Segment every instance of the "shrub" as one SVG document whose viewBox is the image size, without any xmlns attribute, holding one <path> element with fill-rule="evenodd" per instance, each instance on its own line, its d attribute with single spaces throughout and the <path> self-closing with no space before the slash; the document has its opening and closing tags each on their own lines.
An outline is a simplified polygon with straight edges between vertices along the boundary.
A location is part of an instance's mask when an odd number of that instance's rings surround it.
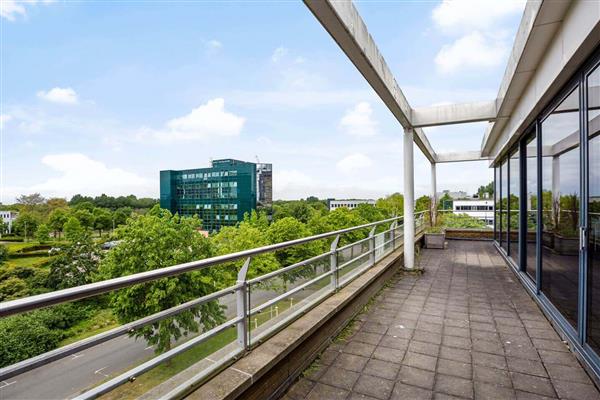
<svg viewBox="0 0 600 400">
<path fill-rule="evenodd" d="M 42 320 L 36 312 L 29 314 L 10 317 L 0 320 L 0 367 L 4 367 L 51 350 L 56 348 L 62 336 L 60 332 L 54 331 L 45 326 Z"/>
</svg>

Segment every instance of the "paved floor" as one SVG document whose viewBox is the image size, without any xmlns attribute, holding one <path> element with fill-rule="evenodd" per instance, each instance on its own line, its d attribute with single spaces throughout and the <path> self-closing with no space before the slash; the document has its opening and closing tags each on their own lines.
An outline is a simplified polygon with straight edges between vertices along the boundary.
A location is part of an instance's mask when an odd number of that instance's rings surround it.
<svg viewBox="0 0 600 400">
<path fill-rule="evenodd" d="M 422 250 L 419 263 L 427 270 L 421 277 L 408 276 L 398 277 L 378 296 L 368 312 L 361 315 L 343 338 L 330 345 L 322 355 L 286 393 L 283 399 L 452 399 L 456 398 L 477 399 L 600 399 L 600 394 L 582 368 L 489 242 L 451 241 L 447 250 Z"/>
</svg>

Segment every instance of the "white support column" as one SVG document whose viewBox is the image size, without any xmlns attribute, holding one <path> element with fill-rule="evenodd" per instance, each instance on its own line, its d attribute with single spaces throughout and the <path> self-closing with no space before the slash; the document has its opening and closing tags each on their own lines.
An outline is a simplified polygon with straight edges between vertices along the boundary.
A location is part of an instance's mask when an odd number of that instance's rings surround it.
<svg viewBox="0 0 600 400">
<path fill-rule="evenodd" d="M 404 153 L 404 238 L 404 267 L 407 269 L 414 269 L 414 238 L 415 234 L 414 217 L 414 164 L 413 149 L 414 131 L 411 127 L 404 131 L 403 151 Z"/>
<path fill-rule="evenodd" d="M 436 165 L 435 163 L 431 163 L 431 193 L 432 209 L 435 210 L 437 209 L 437 198 L 436 169 Z M 431 221 L 434 226 L 436 223 L 436 214 L 434 211 L 431 216 Z"/>
</svg>

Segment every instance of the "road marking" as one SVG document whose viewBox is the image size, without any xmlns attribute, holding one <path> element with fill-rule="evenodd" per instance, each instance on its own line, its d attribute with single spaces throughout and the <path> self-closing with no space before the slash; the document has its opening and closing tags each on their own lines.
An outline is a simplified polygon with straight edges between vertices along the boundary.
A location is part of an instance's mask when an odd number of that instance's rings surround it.
<svg viewBox="0 0 600 400">
<path fill-rule="evenodd" d="M 103 377 L 108 377 L 110 376 L 102 372 L 104 369 L 108 368 L 108 366 L 104 366 L 106 367 L 103 367 L 95 371 L 94 370 L 94 374 L 99 374 L 105 376 Z"/>
<path fill-rule="evenodd" d="M 4 381 L 1 381 L 0 384 L 0 389 L 3 388 L 4 388 L 13 384 L 17 382 L 17 381 L 8 382 Z"/>
<path fill-rule="evenodd" d="M 151 345 L 147 347 L 143 350 L 148 350 L 153 348 L 153 346 Z"/>
<path fill-rule="evenodd" d="M 81 353 L 79 354 L 73 354 L 71 359 L 73 360 L 83 356 L 85 354 Z"/>
</svg>

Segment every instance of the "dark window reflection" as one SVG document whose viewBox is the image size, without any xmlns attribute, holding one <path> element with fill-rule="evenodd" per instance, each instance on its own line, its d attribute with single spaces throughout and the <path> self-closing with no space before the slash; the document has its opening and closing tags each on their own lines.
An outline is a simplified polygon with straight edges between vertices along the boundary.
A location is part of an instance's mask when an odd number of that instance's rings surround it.
<svg viewBox="0 0 600 400">
<path fill-rule="evenodd" d="M 501 166 L 501 194 L 500 207 L 501 211 L 500 215 L 501 225 L 501 245 L 507 253 L 508 251 L 507 232 L 508 208 L 507 204 L 508 200 L 507 196 L 508 188 L 508 164 L 506 160 Z"/>
<path fill-rule="evenodd" d="M 589 233 L 588 250 L 588 296 L 588 343 L 596 352 L 600 354 L 600 66 L 588 78 L 587 84 L 588 98 L 588 112 L 587 117 L 588 121 L 589 181 L 588 216 L 588 229 Z"/>
<path fill-rule="evenodd" d="M 494 167 L 494 180 L 495 184 L 494 193 L 494 199 L 495 203 L 494 204 L 495 209 L 494 222 L 495 220 L 494 229 L 495 227 L 494 236 L 496 241 L 500 242 L 500 212 L 499 214 L 500 206 L 500 186 L 499 167 Z"/>
<path fill-rule="evenodd" d="M 579 238 L 578 234 L 580 197 L 579 186 L 579 95 L 577 87 L 542 123 L 543 187 L 542 203 L 543 207 L 542 272 L 542 291 L 573 326 L 577 328 L 579 256 Z"/>
<path fill-rule="evenodd" d="M 536 252 L 537 230 L 537 212 L 538 208 L 537 193 L 537 174 L 538 170 L 537 165 L 537 138 L 535 134 L 527 139 L 524 156 L 526 165 L 526 170 L 523 175 L 526 183 L 526 210 L 527 214 L 526 223 L 526 232 L 525 263 L 525 271 L 535 282 L 536 278 Z"/>
<path fill-rule="evenodd" d="M 509 200 L 508 204 L 509 210 L 509 238 L 510 242 L 509 251 L 510 256 L 516 264 L 519 264 L 519 244 L 518 240 L 519 220 L 519 198 L 520 194 L 519 189 L 519 176 L 520 172 L 519 163 L 519 151 L 517 151 L 512 155 L 511 155 L 509 160 L 510 166 L 509 175 Z"/>
</svg>

